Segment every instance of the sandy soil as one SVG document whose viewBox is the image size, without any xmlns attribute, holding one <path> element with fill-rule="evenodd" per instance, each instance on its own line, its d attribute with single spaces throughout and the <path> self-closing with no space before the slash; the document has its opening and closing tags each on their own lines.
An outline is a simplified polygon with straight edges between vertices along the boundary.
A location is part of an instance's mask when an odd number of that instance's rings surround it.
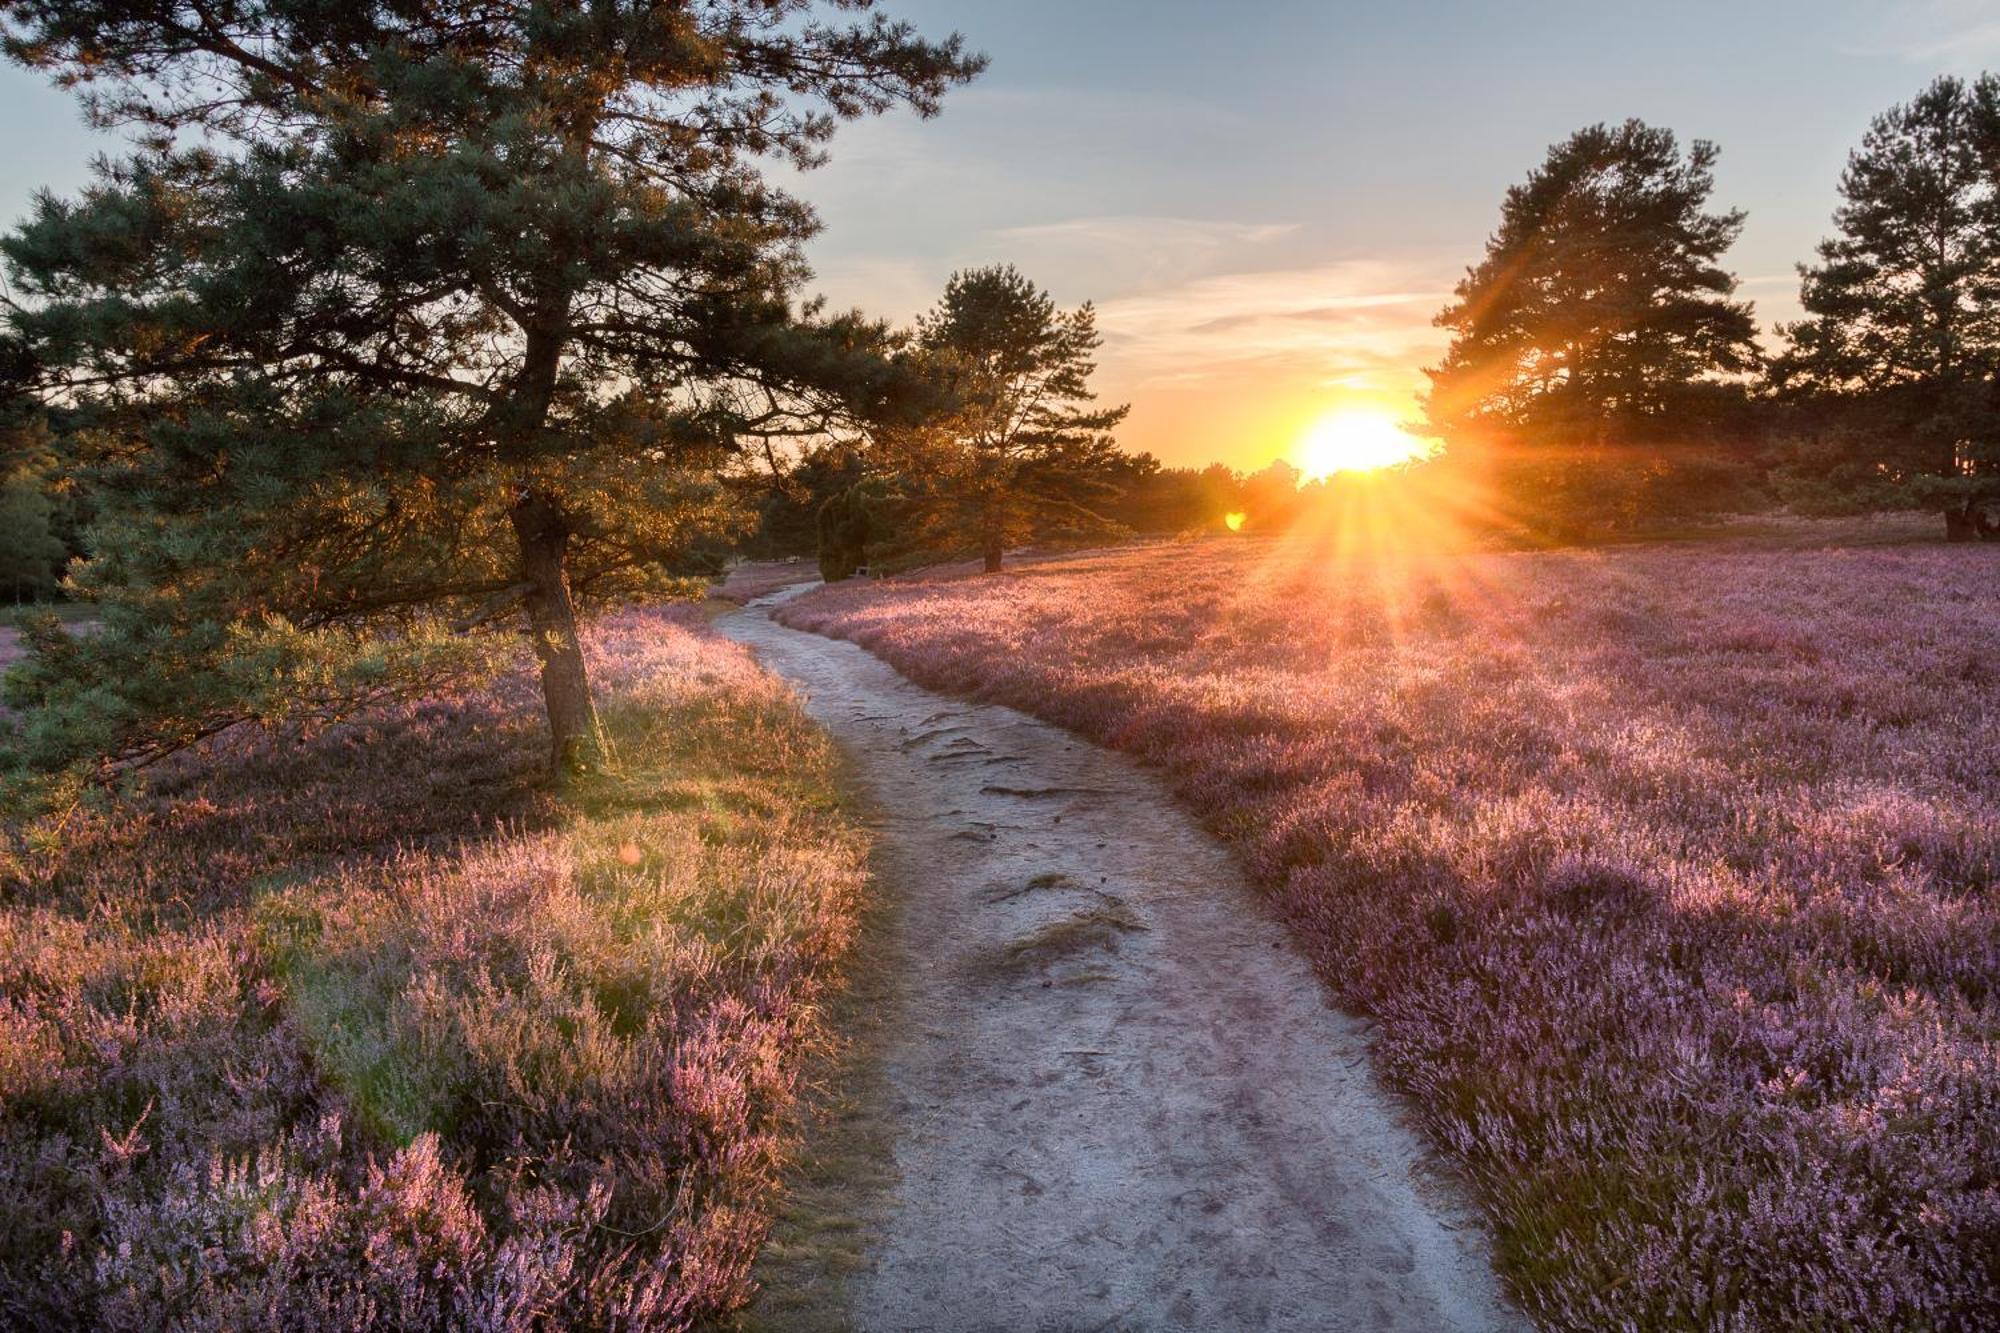
<svg viewBox="0 0 2000 1333">
<path fill-rule="evenodd" d="M 777 626 L 762 609 L 796 588 L 717 622 L 805 693 L 810 713 L 846 747 L 881 814 L 879 865 L 900 901 L 896 928 L 906 958 L 883 1081 L 897 1181 L 869 1211 L 882 1219 L 869 1264 L 844 1286 L 853 1325 L 866 1330 L 1269 1329 L 1424 1330 L 1518 1328 L 1497 1289 L 1479 1226 L 1432 1164 L 1368 1070 L 1365 1025 L 1326 1006 L 1323 990 L 1255 900 L 1227 853 L 1174 806 L 1159 781 L 1129 761 L 1010 710 L 947 699 L 916 687 L 858 647 Z"/>
</svg>

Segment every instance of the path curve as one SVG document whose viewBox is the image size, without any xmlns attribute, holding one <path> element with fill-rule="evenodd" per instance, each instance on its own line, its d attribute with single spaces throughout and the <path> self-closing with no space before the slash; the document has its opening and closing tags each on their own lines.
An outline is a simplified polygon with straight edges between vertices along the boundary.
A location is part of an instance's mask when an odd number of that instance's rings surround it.
<svg viewBox="0 0 2000 1333">
<path fill-rule="evenodd" d="M 947 698 L 918 687 L 857 646 L 778 626 L 767 611 L 812 585 L 761 600 L 717 623 L 801 691 L 809 714 L 843 745 L 881 814 L 879 865 L 900 898 L 897 934 L 909 967 L 884 1065 L 898 1177 L 868 1269 L 848 1282 L 854 1326 L 866 1330 L 1268 1329 L 1477 1330 L 1522 1327 L 1501 1300 L 1480 1229 L 1426 1164 L 1424 1152 L 1368 1069 L 1363 1024 L 1337 1011 L 1223 849 L 1176 807 L 1158 779 L 1129 760 L 1010 709 Z"/>
</svg>

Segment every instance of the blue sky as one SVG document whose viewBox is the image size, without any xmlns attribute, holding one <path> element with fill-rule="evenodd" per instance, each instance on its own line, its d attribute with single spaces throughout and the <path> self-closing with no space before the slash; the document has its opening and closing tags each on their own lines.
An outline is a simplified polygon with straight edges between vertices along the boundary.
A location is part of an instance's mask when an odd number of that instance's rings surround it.
<svg viewBox="0 0 2000 1333">
<path fill-rule="evenodd" d="M 1427 322 L 1492 229 L 1501 193 L 1576 127 L 1634 116 L 1721 144 L 1717 200 L 1751 215 L 1731 262 L 1765 325 L 1795 313 L 1794 266 L 1827 230 L 1842 161 L 1874 113 L 1911 96 L 1938 72 L 2000 68 L 2000 0 L 1764 0 L 1337 3 L 1159 0 L 886 0 L 885 8 L 933 33 L 956 29 L 992 57 L 992 69 L 929 123 L 904 114 L 847 128 L 834 145 L 835 163 L 798 183 L 828 224 L 812 255 L 833 300 L 904 319 L 928 304 L 954 266 L 1013 260 L 1067 303 L 1095 300 L 1106 336 L 1100 386 L 1135 407 L 1124 440 L 1179 463 L 1222 459 L 1247 467 L 1288 452 L 1318 417 L 1346 409 L 1405 411 L 1440 343 Z M 0 70 L 0 219 L 19 217 L 33 188 L 75 189 L 100 141 L 83 127 L 71 101 L 22 70 Z"/>
</svg>

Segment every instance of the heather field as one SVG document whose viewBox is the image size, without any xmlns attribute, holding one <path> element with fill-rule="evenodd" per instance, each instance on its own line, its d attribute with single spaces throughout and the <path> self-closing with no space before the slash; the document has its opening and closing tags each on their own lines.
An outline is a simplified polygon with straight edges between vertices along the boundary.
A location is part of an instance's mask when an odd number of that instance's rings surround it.
<svg viewBox="0 0 2000 1333">
<path fill-rule="evenodd" d="M 1448 556 L 1363 556 L 1290 544 L 1191 544 L 1079 558 L 996 579 L 912 579 L 825 589 L 786 608 L 786 622 L 859 641 L 925 685 L 1012 704 L 1160 764 L 1185 800 L 1234 844 L 1335 993 L 1378 1024 L 1377 1065 L 1472 1179 L 1495 1224 L 1501 1273 L 1539 1321 L 1556 1328 L 1980 1329 L 2000 1326 L 2000 896 L 2000 550 L 1927 547 L 1814 550 L 1795 533 L 1786 542 Z"/>
<path fill-rule="evenodd" d="M 741 1306 L 783 1156 L 800 1062 L 821 1043 L 819 1002 L 851 940 L 863 881 L 860 843 L 832 800 L 831 751 L 782 686 L 686 612 L 630 612 L 597 626 L 590 647 L 621 766 L 560 802 L 545 789 L 546 738 L 531 677 L 376 713 L 306 738 L 233 733 L 162 768 L 143 795 L 32 828 L 0 873 L 0 1325 L 66 1327 L 689 1327 Z"/>
</svg>

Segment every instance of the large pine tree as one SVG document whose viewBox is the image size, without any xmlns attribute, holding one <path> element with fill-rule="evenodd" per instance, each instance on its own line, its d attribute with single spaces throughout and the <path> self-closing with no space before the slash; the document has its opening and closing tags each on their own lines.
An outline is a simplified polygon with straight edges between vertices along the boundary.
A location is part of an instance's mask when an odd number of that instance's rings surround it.
<svg viewBox="0 0 2000 1333">
<path fill-rule="evenodd" d="M 2000 81 L 1989 74 L 1972 83 L 1948 76 L 1876 119 L 1843 172 L 1836 235 L 1820 244 L 1818 264 L 1801 267 L 1804 319 L 1781 330 L 1790 344 L 1772 367 L 1780 393 L 1803 406 L 1822 439 L 1809 464 L 1820 479 L 1833 478 L 1866 498 L 1888 498 L 1941 511 L 1952 539 L 2000 535 L 1986 509 L 2000 499 L 2000 194 Z"/>
<path fill-rule="evenodd" d="M 1631 471 L 1645 462 L 1633 446 L 1656 448 L 1716 429 L 1758 359 L 1750 306 L 1732 299 L 1737 280 L 1720 263 L 1744 224 L 1740 211 L 1710 212 L 1716 146 L 1696 140 L 1684 153 L 1672 132 L 1633 120 L 1616 127 L 1592 125 L 1551 148 L 1544 163 L 1505 195 L 1499 228 L 1435 322 L 1453 334 L 1447 354 L 1429 374 L 1428 425 L 1460 458 L 1530 451 L 1561 477 L 1583 470 Z"/>
<path fill-rule="evenodd" d="M 574 598 L 659 579 L 702 529 L 727 520 L 713 465 L 746 437 L 831 411 L 865 411 L 886 391 L 881 328 L 857 317 L 809 318 L 796 301 L 813 213 L 766 180 L 765 163 L 817 164 L 837 121 L 906 104 L 930 115 L 945 91 L 980 67 L 955 38 L 935 44 L 849 0 L 0 0 L 11 56 L 80 90 L 98 123 L 138 128 L 136 148 L 75 201 L 42 196 L 29 223 L 3 243 L 16 299 L 6 312 L 46 392 L 77 408 L 99 523 L 79 584 L 104 606 L 106 632 L 78 642 L 47 636 L 41 661 L 15 677 L 14 701 L 33 710 L 14 759 L 44 770 L 95 756 L 137 761 L 244 717 L 337 711 L 370 694 L 417 688 L 464 657 L 464 630 L 525 614 L 540 661 L 558 771 L 594 764 L 599 732 L 575 625 Z"/>
</svg>

